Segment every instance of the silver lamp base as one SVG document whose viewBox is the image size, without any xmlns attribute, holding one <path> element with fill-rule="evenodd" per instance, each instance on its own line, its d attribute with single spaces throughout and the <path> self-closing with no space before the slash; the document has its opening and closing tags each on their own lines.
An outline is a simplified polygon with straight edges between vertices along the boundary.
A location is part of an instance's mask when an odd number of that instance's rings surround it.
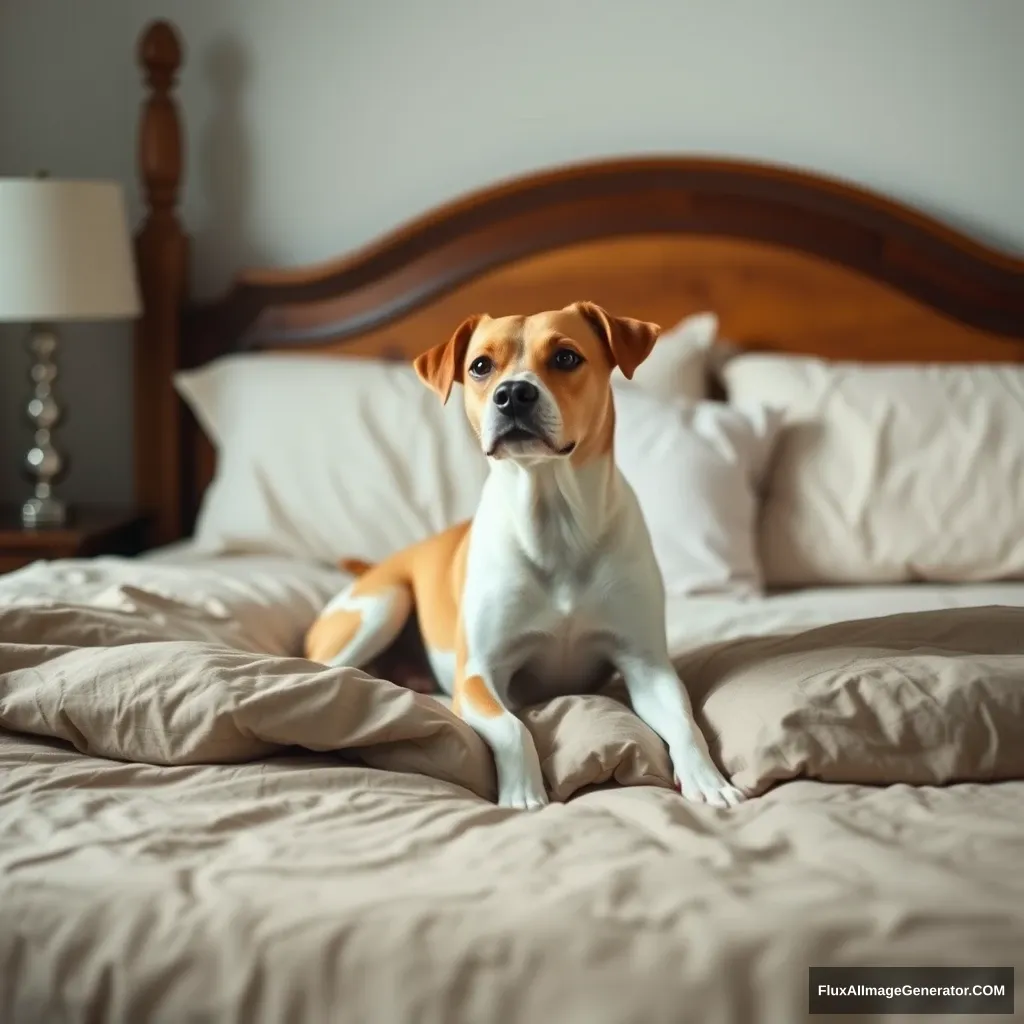
<svg viewBox="0 0 1024 1024">
<path fill-rule="evenodd" d="M 47 527 L 64 526 L 67 520 L 67 510 L 65 504 L 61 501 L 52 497 L 41 497 L 37 495 L 27 500 L 22 507 L 21 514 L 23 526 L 31 529 Z"/>
<path fill-rule="evenodd" d="M 25 464 L 30 478 L 34 479 L 33 496 L 26 501 L 22 508 L 22 523 L 27 529 L 61 526 L 67 521 L 66 505 L 53 495 L 53 482 L 64 471 L 64 459 L 53 444 L 52 433 L 61 418 L 62 412 L 53 390 L 53 384 L 57 376 L 56 354 L 57 336 L 51 328 L 37 324 L 29 333 L 28 346 L 33 358 L 30 375 L 33 386 L 32 395 L 26 408 L 27 416 L 34 429 L 33 445 L 26 455 Z"/>
</svg>

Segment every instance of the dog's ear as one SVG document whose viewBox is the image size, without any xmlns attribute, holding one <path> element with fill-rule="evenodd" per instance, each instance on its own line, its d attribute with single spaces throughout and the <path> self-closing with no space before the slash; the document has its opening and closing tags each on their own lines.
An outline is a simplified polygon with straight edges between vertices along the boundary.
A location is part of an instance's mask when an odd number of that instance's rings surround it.
<svg viewBox="0 0 1024 1024">
<path fill-rule="evenodd" d="M 470 340 L 479 322 L 485 318 L 485 314 L 478 314 L 468 318 L 461 323 L 450 339 L 439 344 L 418 356 L 414 361 L 414 368 L 420 379 L 435 391 L 440 397 L 443 404 L 447 402 L 453 384 L 463 380 L 463 365 Z"/>
<path fill-rule="evenodd" d="M 573 306 L 590 324 L 608 348 L 613 364 L 617 365 L 626 379 L 631 379 L 636 369 L 649 355 L 661 331 L 661 327 L 653 323 L 611 315 L 599 305 L 588 301 L 580 301 Z"/>
</svg>

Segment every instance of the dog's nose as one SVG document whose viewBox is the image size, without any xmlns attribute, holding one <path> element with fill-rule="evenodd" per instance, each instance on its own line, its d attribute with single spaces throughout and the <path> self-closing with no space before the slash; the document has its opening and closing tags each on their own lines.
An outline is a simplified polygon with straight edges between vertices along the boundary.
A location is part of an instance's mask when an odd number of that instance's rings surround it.
<svg viewBox="0 0 1024 1024">
<path fill-rule="evenodd" d="M 538 388 L 532 383 L 522 380 L 517 380 L 499 385 L 495 390 L 493 398 L 494 403 L 503 414 L 510 416 L 520 413 L 527 413 L 536 402 L 539 396 Z"/>
</svg>

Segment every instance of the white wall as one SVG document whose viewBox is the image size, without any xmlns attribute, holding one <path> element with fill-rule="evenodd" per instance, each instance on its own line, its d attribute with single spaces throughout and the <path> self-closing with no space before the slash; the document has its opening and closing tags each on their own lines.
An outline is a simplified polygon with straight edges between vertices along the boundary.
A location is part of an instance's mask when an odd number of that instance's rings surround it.
<svg viewBox="0 0 1024 1024">
<path fill-rule="evenodd" d="M 214 293 L 242 263 L 292 264 L 333 256 L 460 192 L 527 169 L 601 155 L 664 151 L 728 154 L 796 164 L 852 179 L 938 214 L 984 240 L 1024 253 L 1024 2 L 1018 0 L 437 0 L 37 0 L 0 0 L 0 174 L 26 174 L 44 166 L 55 176 L 113 176 L 125 182 L 135 213 L 134 131 L 141 91 L 132 48 L 145 21 L 160 14 L 177 21 L 189 47 L 181 87 L 189 140 L 185 217 L 194 237 L 194 284 L 202 294 Z M 61 437 L 75 462 L 64 492 L 77 500 L 126 499 L 130 494 L 130 353 L 123 327 L 66 330 L 62 389 L 72 416 Z M 26 362 L 11 328 L 0 329 L 0 501 L 21 495 L 17 463 L 29 437 L 20 417 Z"/>
</svg>

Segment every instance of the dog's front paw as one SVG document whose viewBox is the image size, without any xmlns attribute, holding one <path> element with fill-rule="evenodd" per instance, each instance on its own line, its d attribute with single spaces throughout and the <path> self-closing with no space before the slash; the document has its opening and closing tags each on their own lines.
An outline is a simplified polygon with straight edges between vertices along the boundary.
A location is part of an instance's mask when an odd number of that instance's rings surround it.
<svg viewBox="0 0 1024 1024">
<path fill-rule="evenodd" d="M 678 758 L 673 758 L 676 787 L 683 797 L 690 802 L 707 804 L 715 807 L 724 808 L 737 805 L 746 799 L 745 794 L 726 780 L 711 760 L 709 756 L 694 748 Z"/>
<path fill-rule="evenodd" d="M 536 785 L 525 779 L 511 781 L 501 786 L 499 791 L 498 806 L 523 810 L 535 810 L 545 806 L 550 802 L 543 785 Z"/>
</svg>

